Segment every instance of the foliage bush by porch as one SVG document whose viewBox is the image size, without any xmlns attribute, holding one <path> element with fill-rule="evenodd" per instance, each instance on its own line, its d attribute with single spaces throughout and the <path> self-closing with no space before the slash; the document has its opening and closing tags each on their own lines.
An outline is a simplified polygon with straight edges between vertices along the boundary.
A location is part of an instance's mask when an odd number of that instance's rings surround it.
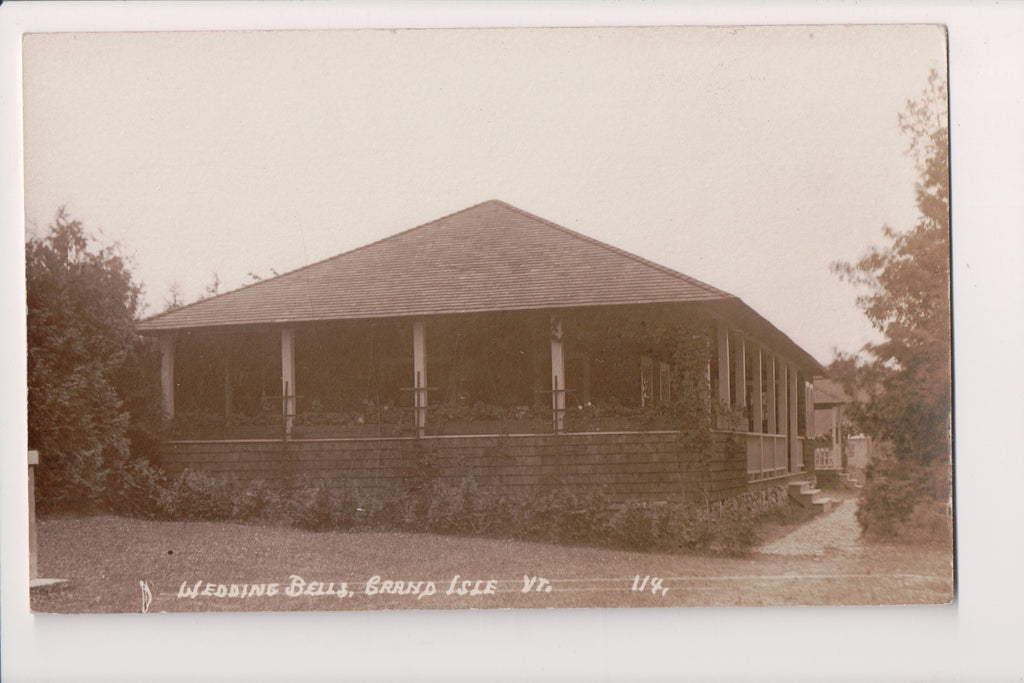
<svg viewBox="0 0 1024 683">
<path fill-rule="evenodd" d="M 942 463 L 924 467 L 888 456 L 880 458 L 869 464 L 857 517 L 866 535 L 878 538 L 888 538 L 919 542 L 948 542 L 951 536 L 952 516 L 950 496 L 951 487 L 949 468 Z"/>
<path fill-rule="evenodd" d="M 61 209 L 44 236 L 30 236 L 25 245 L 27 346 L 28 444 L 42 454 L 35 479 L 40 511 L 105 509 L 134 514 L 150 509 L 155 475 L 140 456 L 160 410 L 156 388 L 149 380 L 160 364 L 152 343 L 135 335 L 135 318 L 139 312 L 141 289 L 130 274 L 130 263 L 116 246 L 98 246 L 81 224 Z"/>
<path fill-rule="evenodd" d="M 353 491 L 305 476 L 299 477 L 289 489 L 271 485 L 259 478 L 243 485 L 188 469 L 161 487 L 155 507 L 162 518 L 288 525 L 308 530 L 396 531 L 505 537 L 577 545 L 590 545 L 642 551 L 708 551 L 729 554 L 742 553 L 755 543 L 759 513 L 739 506 L 721 508 L 677 505 L 658 505 L 632 500 L 616 509 L 604 495 L 555 486 L 538 495 L 511 494 L 496 487 L 481 487 L 468 477 L 453 485 L 436 478 L 415 488 L 369 499 L 360 499 Z"/>
</svg>

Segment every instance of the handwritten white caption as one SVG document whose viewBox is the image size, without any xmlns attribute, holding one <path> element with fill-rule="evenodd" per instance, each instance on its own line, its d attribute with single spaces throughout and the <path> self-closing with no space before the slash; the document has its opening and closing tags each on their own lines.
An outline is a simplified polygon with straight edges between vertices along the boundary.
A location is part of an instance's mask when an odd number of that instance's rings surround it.
<svg viewBox="0 0 1024 683">
<path fill-rule="evenodd" d="M 333 596 L 344 599 L 359 596 L 413 596 L 418 600 L 438 595 L 468 597 L 492 596 L 500 593 L 532 593 L 551 594 L 555 588 L 553 581 L 540 576 L 523 574 L 521 583 L 515 580 L 498 582 L 495 578 L 467 579 L 456 573 L 448 582 L 386 579 L 376 574 L 358 586 L 345 581 L 309 581 L 298 575 L 292 574 L 287 582 L 227 584 L 205 581 L 182 581 L 176 596 L 180 599 L 214 598 L 223 599 L 244 599 L 282 596 L 291 598 Z M 649 592 L 653 595 L 664 596 L 669 590 L 658 577 L 635 575 L 627 590 L 636 593 Z M 511 586 L 499 589 L 499 584 Z"/>
</svg>

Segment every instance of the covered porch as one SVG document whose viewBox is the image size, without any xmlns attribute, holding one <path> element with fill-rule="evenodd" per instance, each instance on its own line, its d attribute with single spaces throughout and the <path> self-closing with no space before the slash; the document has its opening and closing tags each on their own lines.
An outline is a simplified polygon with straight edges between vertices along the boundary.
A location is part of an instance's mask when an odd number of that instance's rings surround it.
<svg viewBox="0 0 1024 683">
<path fill-rule="evenodd" d="M 500 467 L 483 456 L 487 467 L 504 468 L 539 448 L 583 479 L 599 486 L 602 470 L 618 482 L 665 482 L 671 471 L 721 482 L 730 495 L 767 486 L 801 471 L 809 412 L 805 404 L 808 379 L 824 369 L 785 334 L 736 297 L 697 280 L 493 199 L 318 263 L 142 321 L 138 330 L 160 338 L 162 396 L 169 448 L 191 452 L 206 469 L 237 472 L 237 463 L 271 463 L 290 471 L 318 453 L 357 453 L 373 460 L 387 442 L 405 459 L 409 450 L 430 456 L 413 460 L 431 468 L 477 436 L 500 453 Z M 636 458 L 607 436 L 618 434 L 636 447 Z M 583 456 L 595 448 L 594 463 Z"/>
<path fill-rule="evenodd" d="M 284 327 L 204 328 L 161 333 L 163 406 L 173 434 L 212 438 L 319 438 L 336 437 L 435 436 L 455 434 L 550 433 L 672 427 L 673 408 L 682 400 L 694 400 L 707 383 L 712 321 L 702 311 L 677 307 L 654 306 L 480 313 L 429 317 L 316 322 Z"/>
<path fill-rule="evenodd" d="M 748 482 L 769 479 L 802 471 L 809 416 L 807 375 L 781 352 L 705 306 L 659 305 L 490 313 L 307 323 L 295 325 L 189 329 L 160 333 L 162 394 L 170 441 L 280 441 L 413 438 L 479 435 L 499 436 L 701 431 L 740 438 Z"/>
<path fill-rule="evenodd" d="M 753 337 L 720 325 L 717 329 L 717 396 L 724 409 L 718 414 L 716 428 L 742 433 L 747 459 L 747 476 L 750 481 L 766 479 L 804 471 L 804 448 L 808 435 L 813 432 L 812 385 L 804 371 L 784 355 Z"/>
</svg>

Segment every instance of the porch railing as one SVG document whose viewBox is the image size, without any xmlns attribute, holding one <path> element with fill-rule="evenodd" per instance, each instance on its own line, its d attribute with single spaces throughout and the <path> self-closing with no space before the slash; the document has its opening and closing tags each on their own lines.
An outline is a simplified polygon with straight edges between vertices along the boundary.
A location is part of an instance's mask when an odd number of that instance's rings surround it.
<svg viewBox="0 0 1024 683">
<path fill-rule="evenodd" d="M 814 454 L 815 470 L 824 470 L 839 469 L 839 461 L 833 448 L 827 447 L 815 448 Z"/>
<path fill-rule="evenodd" d="M 787 435 L 746 433 L 747 467 L 748 480 L 762 479 L 781 475 L 787 473 Z"/>
</svg>

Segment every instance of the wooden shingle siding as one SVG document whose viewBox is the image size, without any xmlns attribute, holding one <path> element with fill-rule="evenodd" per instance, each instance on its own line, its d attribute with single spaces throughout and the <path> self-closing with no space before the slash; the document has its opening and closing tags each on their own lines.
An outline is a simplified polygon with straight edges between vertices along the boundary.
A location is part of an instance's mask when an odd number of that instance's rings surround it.
<svg viewBox="0 0 1024 683">
<path fill-rule="evenodd" d="M 422 480 L 420 466 L 455 486 L 468 478 L 477 484 L 539 493 L 551 486 L 602 492 L 614 500 L 638 499 L 651 501 L 702 502 L 705 493 L 712 502 L 744 493 L 747 489 L 745 456 L 724 436 L 716 434 L 712 440 L 712 452 L 707 462 L 705 491 L 698 490 L 695 456 L 678 451 L 677 434 L 670 432 L 641 432 L 637 433 L 448 437 L 290 441 L 216 442 L 198 441 L 165 443 L 160 462 L 172 477 L 186 468 L 245 481 L 258 477 L 287 486 L 303 475 L 317 477 L 372 494 L 405 490 Z"/>
</svg>

